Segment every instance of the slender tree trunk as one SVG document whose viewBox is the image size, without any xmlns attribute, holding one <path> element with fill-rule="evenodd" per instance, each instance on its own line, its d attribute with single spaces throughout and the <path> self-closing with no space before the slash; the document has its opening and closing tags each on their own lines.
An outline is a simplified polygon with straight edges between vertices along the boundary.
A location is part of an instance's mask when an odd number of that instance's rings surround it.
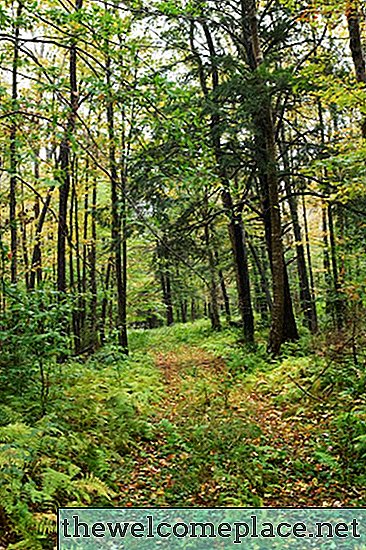
<svg viewBox="0 0 366 550">
<path fill-rule="evenodd" d="M 190 315 L 191 321 L 194 322 L 197 318 L 197 311 L 196 302 L 195 298 L 192 298 L 191 300 Z"/>
<path fill-rule="evenodd" d="M 237 286 L 239 309 L 243 325 L 244 335 L 245 340 L 248 344 L 254 342 L 254 317 L 252 308 L 248 261 L 244 227 L 241 216 L 234 215 L 229 224 L 229 232 L 235 263 L 234 262 Z M 231 202 L 231 196 L 224 198 L 225 203 Z"/>
<path fill-rule="evenodd" d="M 60 149 L 60 157 L 59 161 L 61 173 L 61 183 L 59 187 L 59 200 L 58 223 L 58 234 L 57 257 L 57 290 L 62 293 L 66 292 L 66 243 L 67 221 L 67 214 L 69 190 L 70 186 L 69 163 L 69 139 L 65 136 Z"/>
<path fill-rule="evenodd" d="M 261 306 L 261 312 L 265 310 L 268 312 L 270 312 L 272 308 L 272 299 L 270 291 L 270 286 L 267 279 L 267 274 L 261 258 L 254 245 L 249 240 L 248 242 L 249 249 L 253 257 L 255 265 L 256 265 L 260 280 L 261 293 L 264 300 L 264 304 L 266 307 Z M 259 300 L 263 305 L 263 299 Z"/>
<path fill-rule="evenodd" d="M 328 235 L 327 212 L 327 206 L 323 201 L 322 208 L 322 225 L 323 247 L 323 267 L 324 273 L 325 291 L 326 311 L 327 315 L 332 316 L 332 306 L 329 293 L 332 286 L 332 280 L 330 272 L 329 245 L 328 247 Z"/>
<path fill-rule="evenodd" d="M 253 75 L 253 79 L 259 92 L 258 105 L 253 114 L 253 119 L 256 129 L 256 137 L 255 135 L 258 168 L 262 184 L 263 206 L 266 235 L 272 274 L 273 295 L 272 318 L 268 347 L 269 351 L 274 355 L 278 355 L 282 343 L 287 340 L 294 340 L 298 338 L 298 334 L 294 317 L 282 242 L 282 232 L 279 199 L 279 185 L 278 181 L 275 136 L 272 108 L 269 91 L 265 83 L 257 70 L 263 61 L 259 40 L 255 0 L 241 0 L 241 10 L 243 37 L 249 67 Z"/>
<path fill-rule="evenodd" d="M 10 138 L 10 184 L 9 207 L 9 216 L 11 243 L 10 242 L 11 262 L 11 283 L 16 285 L 18 277 L 18 268 L 17 264 L 18 260 L 18 241 L 17 228 L 16 205 L 17 200 L 16 196 L 17 186 L 18 161 L 17 142 L 17 123 L 15 118 L 11 121 Z M 16 18 L 14 22 L 14 40 L 12 70 L 12 110 L 16 113 L 18 106 L 18 76 L 19 54 L 20 16 L 21 17 L 23 5 L 21 1 L 18 1 L 16 13 Z"/>
<path fill-rule="evenodd" d="M 79 204 L 77 192 L 77 162 L 75 158 L 72 164 L 72 190 L 70 216 L 70 285 L 75 295 L 75 307 L 72 312 L 73 324 L 73 331 L 75 346 L 75 354 L 79 354 L 83 347 L 82 343 L 81 324 L 82 315 L 81 314 L 81 298 L 82 288 L 80 264 L 80 249 L 79 226 Z M 73 248 L 75 249 L 75 254 L 76 280 L 75 282 L 73 255 Z M 73 233 L 75 237 L 73 244 Z"/>
<path fill-rule="evenodd" d="M 122 242 L 122 284 L 121 307 L 122 336 L 122 340 L 127 343 L 128 338 L 127 333 L 127 203 L 126 199 L 127 189 L 127 168 L 122 161 L 121 174 L 121 220 Z M 125 151 L 125 140 L 123 137 L 123 151 Z"/>
<path fill-rule="evenodd" d="M 80 272 L 81 281 L 80 282 L 81 291 L 79 296 L 80 308 L 79 316 L 80 320 L 80 328 L 84 347 L 84 341 L 89 348 L 90 342 L 89 324 L 87 302 L 87 286 L 88 272 L 89 250 L 88 240 L 89 220 L 89 180 L 88 176 L 89 170 L 89 163 L 87 158 L 85 170 L 86 173 L 85 178 L 84 207 L 82 234 L 83 235 L 82 254 Z"/>
<path fill-rule="evenodd" d="M 298 207 L 296 198 L 292 193 L 291 183 L 289 176 L 285 176 L 284 179 L 287 200 L 290 210 L 293 232 L 295 241 L 297 268 L 300 290 L 300 301 L 306 325 L 312 333 L 317 332 L 317 318 L 315 305 L 312 299 L 306 266 L 304 246 L 303 246 L 301 229 L 298 212 Z M 282 150 L 282 155 L 285 172 L 289 172 L 290 165 L 286 150 Z M 281 135 L 284 142 L 284 130 Z"/>
<path fill-rule="evenodd" d="M 186 323 L 187 321 L 187 302 L 185 299 L 181 299 L 180 302 L 181 315 L 182 323 Z"/>
<path fill-rule="evenodd" d="M 254 343 L 254 319 L 251 301 L 249 274 L 247 259 L 247 254 L 243 221 L 242 222 L 241 212 L 236 210 L 234 206 L 230 190 L 230 183 L 226 172 L 221 143 L 220 116 L 216 105 L 211 117 L 211 122 L 210 126 L 212 146 L 214 151 L 217 172 L 222 184 L 223 190 L 221 196 L 223 204 L 229 219 L 229 232 L 236 275 L 239 309 L 242 321 L 244 338 L 245 342 L 250 343 Z M 203 21 L 202 25 L 210 55 L 211 70 L 212 76 L 212 92 L 215 94 L 219 85 L 219 75 L 217 67 L 217 57 L 212 37 L 207 24 Z M 191 26 L 191 35 L 190 39 L 192 52 L 196 59 L 198 66 L 202 91 L 206 99 L 211 101 L 216 101 L 210 97 L 204 74 L 202 61 L 194 45 L 193 26 Z"/>
<path fill-rule="evenodd" d="M 66 131 L 60 146 L 59 166 L 60 170 L 58 225 L 57 264 L 57 290 L 61 293 L 66 293 L 66 248 L 67 226 L 67 217 L 68 201 L 70 186 L 70 141 L 73 134 L 74 134 L 78 107 L 79 101 L 78 97 L 77 76 L 77 51 L 75 39 L 72 39 L 70 47 L 69 68 L 70 94 L 70 109 Z M 75 14 L 82 8 L 82 0 L 76 0 L 75 7 Z"/>
<path fill-rule="evenodd" d="M 41 236 L 46 216 L 50 203 L 54 186 L 48 190 L 46 198 L 44 201 L 41 211 L 37 220 L 37 223 L 35 235 L 35 243 L 32 255 L 31 264 L 31 269 L 29 281 L 29 288 L 34 290 L 35 286 L 36 277 L 38 285 L 40 285 L 42 281 L 41 250 Z"/>
<path fill-rule="evenodd" d="M 219 267 L 218 268 L 218 274 L 220 285 L 222 296 L 223 297 L 224 309 L 227 322 L 230 323 L 231 319 L 231 314 L 230 301 L 226 286 L 225 278 L 223 272 L 223 270 Z M 216 249 L 215 251 L 215 260 L 217 267 L 220 264 L 219 259 L 219 255 Z"/>
<path fill-rule="evenodd" d="M 333 205 L 329 202 L 328 205 L 323 205 L 322 221 L 323 225 L 324 254 L 323 259 L 324 264 L 327 299 L 327 310 L 332 312 L 333 322 L 335 317 L 336 327 L 340 330 L 344 323 L 344 317 L 345 305 L 341 293 L 338 274 L 337 257 L 336 242 L 333 215 Z M 321 141 L 322 145 L 325 146 L 325 128 L 323 116 L 323 110 L 320 98 L 318 101 L 318 113 Z M 324 168 L 324 178 L 327 182 L 328 175 L 327 170 Z M 328 246 L 328 235 L 329 237 L 329 249 Z M 328 187 L 326 183 L 326 191 Z M 334 294 L 332 297 L 331 292 Z"/>
<path fill-rule="evenodd" d="M 22 243 L 23 261 L 24 265 L 25 275 L 25 284 L 27 289 L 29 289 L 29 263 L 28 250 L 27 227 L 27 217 L 26 210 L 24 204 L 24 186 L 22 183 L 21 190 L 22 197 L 21 200 L 21 225 L 22 233 L 21 231 Z"/>
<path fill-rule="evenodd" d="M 108 300 L 108 292 L 110 283 L 112 268 L 112 258 L 109 258 L 108 260 L 105 279 L 105 288 L 101 308 L 101 313 L 99 327 L 100 338 L 101 344 L 104 344 L 106 339 L 105 332 L 106 318 L 107 314 Z"/>
<path fill-rule="evenodd" d="M 159 265 L 158 269 L 159 273 L 163 296 L 163 301 L 165 306 L 166 312 L 166 320 L 167 326 L 173 325 L 174 321 L 174 317 L 172 297 L 171 286 L 170 268 L 168 262 L 168 257 L 166 247 L 162 244 L 157 243 L 157 254 Z"/>
<path fill-rule="evenodd" d="M 315 289 L 315 285 L 313 271 L 311 254 L 310 241 L 307 212 L 305 198 L 304 193 L 302 196 L 302 207 L 304 226 L 304 230 L 306 246 L 307 258 L 309 274 L 310 284 L 311 295 L 314 306 L 316 305 Z M 316 306 L 315 309 L 316 312 Z"/>
<path fill-rule="evenodd" d="M 204 229 L 205 235 L 206 251 L 208 259 L 210 279 L 209 289 L 210 291 L 210 307 L 212 330 L 221 330 L 221 326 L 218 303 L 218 292 L 216 276 L 216 272 L 215 261 L 210 240 L 210 233 L 208 225 L 206 224 Z"/>
<path fill-rule="evenodd" d="M 69 248 L 69 288 L 73 295 L 75 295 L 75 284 L 74 261 L 74 250 L 73 246 L 74 234 L 74 218 L 75 196 L 75 187 L 76 186 L 72 185 L 71 190 L 71 196 L 69 213 L 68 228 L 68 236 L 70 245 Z M 78 353 L 80 346 L 80 336 L 78 326 L 77 311 L 75 311 L 75 307 L 73 307 L 71 317 L 72 315 L 72 326 L 73 346 L 76 355 Z"/>
<path fill-rule="evenodd" d="M 354 65 L 357 82 L 366 84 L 366 64 L 362 44 L 360 25 L 359 3 L 358 0 L 348 0 L 346 10 L 346 14 L 348 25 L 350 48 Z M 366 140 L 366 118 L 364 115 L 361 126 L 362 136 Z"/>
<path fill-rule="evenodd" d="M 335 294 L 334 301 L 334 308 L 337 327 L 339 330 L 343 328 L 344 322 L 344 313 L 345 309 L 343 300 L 341 295 L 341 291 L 339 279 L 339 275 L 337 261 L 337 257 L 336 242 L 334 225 L 333 216 L 333 208 L 330 203 L 328 206 L 329 240 L 330 242 L 330 252 L 334 289 Z"/>
<path fill-rule="evenodd" d="M 97 291 L 96 268 L 96 243 L 97 239 L 96 218 L 97 196 L 97 188 L 96 177 L 93 181 L 92 198 L 91 232 L 91 240 L 89 257 L 90 271 L 90 290 L 91 294 L 90 309 L 90 328 L 92 345 L 94 350 L 98 347 L 98 335 L 97 328 L 98 324 L 97 311 Z"/>
<path fill-rule="evenodd" d="M 174 322 L 173 305 L 172 298 L 171 281 L 171 277 L 169 272 L 168 270 L 165 274 L 165 280 L 166 296 L 167 318 L 167 325 L 169 326 L 173 324 Z"/>
<path fill-rule="evenodd" d="M 121 216 L 120 212 L 121 204 L 121 198 L 118 190 L 120 182 L 118 178 L 116 156 L 116 139 L 115 132 L 114 111 L 112 94 L 110 58 L 107 55 L 106 62 L 106 78 L 109 97 L 107 104 L 107 118 L 109 141 L 109 159 L 111 184 L 112 222 L 111 235 L 114 254 L 116 281 L 117 285 L 117 320 L 118 342 L 125 354 L 128 354 L 128 345 L 126 325 L 125 305 L 126 303 L 123 261 L 124 249 L 123 251 L 121 232 Z"/>
</svg>

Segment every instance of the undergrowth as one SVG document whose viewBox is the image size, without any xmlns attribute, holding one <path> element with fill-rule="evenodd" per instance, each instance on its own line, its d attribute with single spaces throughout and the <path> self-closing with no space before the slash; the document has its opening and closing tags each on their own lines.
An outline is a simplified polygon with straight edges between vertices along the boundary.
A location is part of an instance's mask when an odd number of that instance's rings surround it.
<svg viewBox="0 0 366 550">
<path fill-rule="evenodd" d="M 72 362 L 54 368 L 49 378 L 50 390 L 46 414 L 32 422 L 27 414 L 22 415 L 17 409 L 19 399 L 3 395 L 6 404 L 0 405 L 0 513 L 1 517 L 0 540 L 6 540 L 9 549 L 24 548 L 35 550 L 39 548 L 53 548 L 56 525 L 56 506 L 101 506 L 110 505 L 115 494 L 115 484 L 125 457 L 140 440 L 153 438 L 153 430 L 148 418 L 153 406 L 158 403 L 161 397 L 162 387 L 151 357 L 136 354 L 128 360 L 108 349 L 101 351 L 86 363 Z"/>
<path fill-rule="evenodd" d="M 312 504 L 321 483 L 332 494 L 342 486 L 356 488 L 350 503 L 363 505 L 366 501 L 358 488 L 366 485 L 366 415 L 364 359 L 359 342 L 355 356 L 354 341 L 351 347 L 325 349 L 305 334 L 299 343 L 284 346 L 281 357 L 275 360 L 269 358 L 261 337 L 255 350 L 239 344 L 240 334 L 237 328 L 227 328 L 220 332 L 212 332 L 207 322 L 202 322 L 130 333 L 131 355 L 127 359 L 114 345 L 108 345 L 85 361 L 72 360 L 60 365 L 51 356 L 44 359 L 47 389 L 41 408 L 37 400 L 37 369 L 31 370 L 31 378 L 23 377 L 23 383 L 29 382 L 31 389 L 16 387 L 16 368 L 10 389 L 3 386 L 0 392 L 0 542 L 10 549 L 52 549 L 55 542 L 57 506 L 125 506 L 153 504 L 163 506 L 256 506 L 272 504 L 295 505 L 293 492 L 284 497 L 285 483 L 291 483 L 301 491 L 310 483 L 307 503 Z M 303 458 L 300 444 L 296 443 L 297 432 L 313 434 L 305 442 Z M 255 405 L 267 402 L 263 419 L 255 417 Z M 168 370 L 155 364 L 161 356 L 169 358 Z M 293 430 L 291 437 L 279 436 L 278 429 Z M 282 418 L 271 426 L 272 416 L 279 411 Z M 23 356 L 18 368 L 25 368 Z"/>
</svg>

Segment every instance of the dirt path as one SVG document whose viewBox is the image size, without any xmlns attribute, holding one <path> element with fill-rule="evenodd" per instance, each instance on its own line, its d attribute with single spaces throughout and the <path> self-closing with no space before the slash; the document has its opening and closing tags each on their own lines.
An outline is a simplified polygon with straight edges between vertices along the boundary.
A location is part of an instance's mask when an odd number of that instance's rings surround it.
<svg viewBox="0 0 366 550">
<path fill-rule="evenodd" d="M 156 505 L 201 506 L 255 505 L 284 507 L 289 506 L 345 506 L 359 500 L 361 496 L 356 488 L 342 487 L 341 474 L 333 475 L 332 464 L 326 463 L 327 442 L 330 438 L 329 415 L 318 416 L 311 407 L 293 410 L 289 405 L 280 404 L 269 394 L 260 390 L 260 386 L 254 390 L 231 383 L 231 375 L 224 361 L 199 348 L 183 346 L 174 352 L 156 354 L 156 365 L 162 372 L 165 383 L 166 393 L 152 421 L 157 430 L 153 439 L 140 443 L 131 459 L 129 482 L 121 484 L 120 504 L 132 506 Z"/>
</svg>

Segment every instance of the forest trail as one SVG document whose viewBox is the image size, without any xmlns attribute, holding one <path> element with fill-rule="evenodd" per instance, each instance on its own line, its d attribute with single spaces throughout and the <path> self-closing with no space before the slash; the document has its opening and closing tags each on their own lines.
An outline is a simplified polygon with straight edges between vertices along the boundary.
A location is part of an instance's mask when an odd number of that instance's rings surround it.
<svg viewBox="0 0 366 550">
<path fill-rule="evenodd" d="M 183 345 L 173 351 L 155 353 L 155 361 L 164 378 L 164 396 L 154 416 L 154 423 L 160 431 L 159 437 L 143 444 L 137 449 L 131 464 L 131 476 L 129 484 L 121 483 L 123 505 L 132 506 L 156 505 L 193 506 L 271 506 L 275 507 L 298 506 L 345 506 L 362 498 L 356 489 L 342 485 L 342 473 L 334 477 L 334 464 L 327 463 L 326 450 L 331 428 L 328 413 L 319 415 L 310 407 L 294 407 L 276 400 L 276 396 L 263 390 L 266 381 L 259 375 L 254 385 L 234 380 L 224 360 L 199 347 Z"/>
</svg>

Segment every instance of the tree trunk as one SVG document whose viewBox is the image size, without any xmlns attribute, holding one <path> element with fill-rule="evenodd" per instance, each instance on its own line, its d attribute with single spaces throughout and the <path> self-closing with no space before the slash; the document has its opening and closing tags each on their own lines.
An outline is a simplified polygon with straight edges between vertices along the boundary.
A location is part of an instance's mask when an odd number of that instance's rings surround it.
<svg viewBox="0 0 366 550">
<path fill-rule="evenodd" d="M 101 308 L 101 313 L 99 327 L 100 338 L 101 344 L 104 344 L 106 339 L 105 332 L 106 318 L 107 314 L 108 298 L 108 292 L 110 283 L 112 267 L 112 258 L 109 258 L 108 260 L 105 279 L 105 285 L 103 298 Z"/>
<path fill-rule="evenodd" d="M 70 288 L 74 295 L 75 306 L 72 310 L 72 320 L 74 343 L 74 351 L 76 355 L 80 353 L 82 349 L 81 330 L 81 315 L 80 309 L 81 305 L 80 301 L 81 291 L 80 268 L 79 232 L 78 211 L 78 201 L 76 185 L 76 177 L 75 173 L 76 165 L 73 161 L 72 166 L 72 171 L 71 202 L 69 228 L 69 251 L 70 283 Z M 75 281 L 74 264 L 74 250 L 75 252 L 76 279 Z M 73 240 L 74 234 L 75 236 L 74 243 Z"/>
<path fill-rule="evenodd" d="M 289 206 L 295 243 L 296 251 L 297 269 L 299 281 L 300 293 L 300 301 L 306 325 L 312 333 L 317 332 L 317 318 L 315 305 L 312 299 L 306 266 L 304 246 L 303 246 L 301 229 L 298 212 L 298 207 L 296 198 L 292 193 L 290 178 L 287 174 L 284 178 L 287 202 Z M 285 172 L 289 172 L 290 168 L 290 164 L 286 149 L 283 149 L 282 154 Z M 282 139 L 284 143 L 284 131 L 282 131 Z"/>
<path fill-rule="evenodd" d="M 127 203 L 126 199 L 127 187 L 127 168 L 122 162 L 121 173 L 121 220 L 122 242 L 122 283 L 121 306 L 122 338 L 127 347 L 127 269 Z M 123 149 L 125 148 L 124 141 L 125 141 L 123 137 Z"/>
<path fill-rule="evenodd" d="M 125 304 L 126 302 L 123 263 L 123 252 L 121 233 L 121 217 L 120 210 L 121 204 L 118 190 L 119 182 L 117 171 L 116 152 L 116 144 L 113 99 L 111 96 L 112 92 L 110 59 L 107 55 L 106 62 L 106 78 L 108 91 L 107 114 L 107 118 L 109 142 L 109 162 L 110 170 L 111 192 L 112 226 L 111 230 L 112 246 L 114 253 L 115 269 L 117 288 L 117 320 L 118 342 L 124 353 L 128 355 L 128 343 L 126 325 L 126 317 Z"/>
<path fill-rule="evenodd" d="M 236 275 L 239 309 L 242 321 L 244 340 L 247 343 L 254 343 L 254 319 L 251 301 L 249 274 L 244 229 L 241 212 L 236 210 L 234 206 L 230 190 L 230 183 L 226 172 L 221 143 L 220 116 L 216 105 L 211 117 L 210 129 L 212 145 L 215 157 L 217 173 L 221 181 L 223 189 L 221 196 L 223 204 L 229 219 L 229 232 Z M 210 55 L 212 79 L 212 90 L 214 95 L 219 85 L 219 76 L 217 68 L 217 57 L 212 37 L 206 22 L 202 22 L 202 26 L 205 36 Z M 205 79 L 202 61 L 194 45 L 193 36 L 193 26 L 191 26 L 191 50 L 197 60 L 202 91 L 207 100 L 214 101 L 209 95 L 209 91 Z"/>
<path fill-rule="evenodd" d="M 81 277 L 80 316 L 80 322 L 83 334 L 85 334 L 85 329 L 89 332 L 88 322 L 87 299 L 87 285 L 88 273 L 89 251 L 88 239 L 89 227 L 89 179 L 88 175 L 89 171 L 89 163 L 87 158 L 85 169 L 86 175 L 84 199 L 83 231 L 82 258 L 81 273 Z"/>
<path fill-rule="evenodd" d="M 308 266 L 310 285 L 311 297 L 315 312 L 316 323 L 317 323 L 316 304 L 315 291 L 315 287 L 313 271 L 312 264 L 310 243 L 308 226 L 308 222 L 306 206 L 305 197 L 303 193 L 302 198 L 302 207 L 303 213 L 304 227 L 306 247 Z"/>
<path fill-rule="evenodd" d="M 70 46 L 69 69 L 70 95 L 70 109 L 66 131 L 60 146 L 59 166 L 60 170 L 59 180 L 59 200 L 58 223 L 57 265 L 57 291 L 61 293 L 66 293 L 66 248 L 67 226 L 67 217 L 68 199 L 70 187 L 70 141 L 75 129 L 78 106 L 77 67 L 77 51 L 75 38 L 73 39 Z M 82 8 L 82 0 L 76 0 L 75 9 L 75 14 Z"/>
<path fill-rule="evenodd" d="M 360 26 L 360 19 L 358 1 L 356 0 L 348 0 L 346 10 L 346 14 L 348 26 L 350 46 L 357 82 L 366 84 L 366 64 L 362 44 Z M 362 136 L 366 140 L 366 117 L 363 117 L 361 126 Z"/>
<path fill-rule="evenodd" d="M 254 245 L 249 240 L 248 243 L 249 249 L 253 257 L 255 265 L 256 265 L 260 280 L 261 296 L 260 302 L 261 306 L 260 307 L 261 313 L 268 312 L 270 312 L 272 308 L 272 300 L 269 283 L 268 283 L 266 271 L 262 261 Z"/>
<path fill-rule="evenodd" d="M 18 163 L 17 140 L 17 123 L 15 118 L 11 121 L 10 138 L 10 183 L 9 206 L 9 213 L 10 233 L 11 241 L 10 245 L 11 259 L 11 283 L 16 285 L 18 277 L 18 268 L 17 264 L 18 244 L 16 211 L 16 197 L 17 183 Z M 20 18 L 22 13 L 23 4 L 19 0 L 16 12 L 16 18 L 14 22 L 14 43 L 12 69 L 12 109 L 15 113 L 18 108 L 18 75 L 19 51 Z"/>
<path fill-rule="evenodd" d="M 206 224 L 204 229 L 205 235 L 206 251 L 208 259 L 210 279 L 209 289 L 210 291 L 210 307 L 212 330 L 221 330 L 221 326 L 218 303 L 218 292 L 216 276 L 216 270 L 214 256 L 210 240 L 210 233 L 208 225 Z"/>
<path fill-rule="evenodd" d="M 323 206 L 323 212 L 322 216 L 323 228 L 324 250 L 324 263 L 327 300 L 327 309 L 331 312 L 333 320 L 335 319 L 337 328 L 341 329 L 344 323 L 344 315 L 345 305 L 341 293 L 338 275 L 336 243 L 332 204 L 328 202 L 328 204 Z M 318 113 L 321 142 L 324 148 L 325 144 L 325 128 L 323 116 L 323 109 L 320 99 L 318 99 Z M 328 173 L 325 167 L 324 174 L 325 183 L 327 181 Z M 329 191 L 327 182 L 324 190 Z M 328 246 L 328 235 L 329 237 L 329 249 Z"/>
<path fill-rule="evenodd" d="M 24 203 L 24 186 L 22 183 L 21 190 L 22 194 L 21 203 L 21 233 L 22 241 L 23 261 L 25 273 L 25 285 L 28 290 L 29 288 L 29 264 L 28 249 L 27 226 L 27 215 Z"/>
<path fill-rule="evenodd" d="M 191 321 L 194 322 L 197 318 L 197 314 L 196 301 L 193 297 L 191 300 L 190 315 Z"/>
<path fill-rule="evenodd" d="M 46 198 L 44 201 L 39 217 L 38 217 L 35 235 L 35 244 L 33 250 L 31 262 L 31 269 L 29 281 L 29 287 L 31 290 L 35 288 L 35 282 L 37 277 L 38 286 L 42 281 L 42 275 L 41 252 L 41 236 L 46 216 L 50 203 L 54 186 L 48 190 Z"/>
<path fill-rule="evenodd" d="M 218 267 L 218 274 L 220 285 L 222 296 L 223 298 L 224 308 L 226 319 L 226 320 L 229 324 L 231 320 L 231 314 L 230 301 L 226 286 L 224 275 L 222 269 Z M 219 260 L 219 256 L 217 250 L 215 250 L 215 259 L 216 265 L 219 266 Z"/>
<path fill-rule="evenodd" d="M 96 242 L 97 238 L 96 221 L 97 193 L 97 188 L 96 177 L 93 181 L 92 198 L 91 232 L 91 242 L 89 255 L 90 273 L 90 290 L 91 294 L 90 309 L 90 328 L 92 345 L 94 351 L 98 346 L 98 335 L 97 328 L 98 324 L 97 311 L 97 292 L 96 269 Z"/>
<path fill-rule="evenodd" d="M 168 259 L 167 254 L 166 247 L 162 244 L 157 243 L 158 268 L 162 290 L 163 296 L 163 301 L 165 306 L 166 312 L 166 323 L 168 327 L 174 323 L 174 316 L 172 299 L 171 284 L 171 279 L 169 271 Z"/>
<path fill-rule="evenodd" d="M 327 212 L 327 206 L 323 201 L 322 208 L 322 226 L 323 248 L 323 266 L 324 274 L 325 292 L 326 312 L 328 316 L 332 316 L 332 305 L 330 297 L 330 292 L 332 285 L 332 279 L 330 269 L 329 247 L 328 244 L 328 235 Z"/>
<path fill-rule="evenodd" d="M 340 331 L 343 327 L 344 323 L 344 319 L 345 305 L 341 295 L 341 290 L 339 280 L 339 275 L 338 270 L 337 259 L 336 242 L 333 215 L 332 205 L 330 203 L 328 206 L 328 214 L 329 234 L 331 263 L 332 269 L 334 289 L 335 296 L 334 297 L 334 309 L 337 327 Z"/>
<path fill-rule="evenodd" d="M 235 261 L 235 270 L 237 286 L 239 311 L 240 311 L 243 326 L 244 338 L 247 343 L 254 343 L 254 319 L 251 300 L 251 295 L 248 262 L 244 227 L 241 216 L 236 216 L 231 219 L 229 226 L 229 231 L 233 254 Z M 231 196 L 226 199 L 231 202 Z"/>
<path fill-rule="evenodd" d="M 255 0 L 241 0 L 241 9 L 243 36 L 247 59 L 259 96 L 252 116 L 256 131 L 255 137 L 257 157 L 257 164 L 261 183 L 266 237 L 271 266 L 273 293 L 272 318 L 268 348 L 273 355 L 278 355 L 282 343 L 287 340 L 294 340 L 298 338 L 296 323 L 294 317 L 282 242 L 282 233 L 279 200 L 279 185 L 278 181 L 275 136 L 272 108 L 269 91 L 266 84 L 257 70 L 263 61 L 259 40 Z"/>
</svg>

